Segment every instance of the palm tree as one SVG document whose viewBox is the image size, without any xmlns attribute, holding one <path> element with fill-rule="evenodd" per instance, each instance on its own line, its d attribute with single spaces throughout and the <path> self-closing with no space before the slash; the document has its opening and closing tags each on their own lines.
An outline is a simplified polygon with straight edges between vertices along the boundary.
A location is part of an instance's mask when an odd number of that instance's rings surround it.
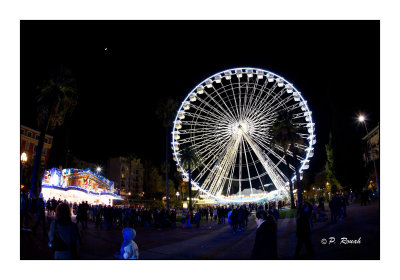
<svg viewBox="0 0 400 280">
<path fill-rule="evenodd" d="M 273 128 L 273 136 L 272 140 L 273 148 L 275 149 L 277 145 L 283 148 L 284 152 L 284 157 L 287 168 L 287 172 L 289 180 L 289 185 L 291 200 L 291 208 L 295 209 L 294 197 L 293 192 L 293 187 L 291 179 L 291 173 L 289 164 L 289 160 L 288 156 L 287 151 L 291 151 L 293 155 L 296 178 L 297 193 L 298 197 L 299 204 L 303 202 L 302 192 L 302 188 L 300 180 L 299 166 L 299 162 L 297 161 L 298 149 L 297 145 L 302 144 L 303 142 L 302 138 L 297 134 L 297 130 L 291 120 L 290 114 L 286 111 L 280 111 L 278 115 L 277 121 Z"/>
<path fill-rule="evenodd" d="M 37 116 L 37 120 L 40 131 L 40 135 L 37 146 L 33 166 L 31 185 L 30 191 L 33 198 L 36 198 L 40 192 L 40 173 L 41 157 L 46 133 L 48 129 L 52 130 L 56 127 L 62 125 L 67 115 L 71 114 L 77 103 L 78 96 L 76 82 L 72 75 L 71 71 L 60 67 L 57 75 L 46 80 L 38 87 L 39 93 L 36 98 Z"/>
<path fill-rule="evenodd" d="M 192 212 L 192 191 L 191 182 L 192 170 L 194 170 L 199 164 L 199 159 L 195 151 L 192 147 L 188 146 L 182 149 L 181 154 L 181 163 L 183 168 L 187 170 L 188 170 L 189 180 L 188 189 L 189 187 L 189 210 L 191 214 Z"/>
<path fill-rule="evenodd" d="M 177 102 L 170 97 L 167 98 L 159 101 L 156 112 L 157 117 L 162 121 L 162 126 L 164 127 L 165 131 L 165 137 L 166 159 L 165 163 L 166 171 L 166 206 L 168 210 L 169 208 L 169 192 L 168 163 L 169 159 L 168 158 L 169 152 L 168 154 L 169 148 L 169 135 L 170 127 L 172 124 L 174 115 L 175 115 L 177 107 Z"/>
</svg>

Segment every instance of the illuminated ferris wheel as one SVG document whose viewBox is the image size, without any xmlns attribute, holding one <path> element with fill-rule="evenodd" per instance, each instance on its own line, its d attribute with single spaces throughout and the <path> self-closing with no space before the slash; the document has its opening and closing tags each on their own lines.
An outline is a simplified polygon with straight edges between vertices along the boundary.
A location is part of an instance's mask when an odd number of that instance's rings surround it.
<svg viewBox="0 0 400 280">
<path fill-rule="evenodd" d="M 315 142 L 314 124 L 312 120 L 312 113 L 309 109 L 306 101 L 298 90 L 283 78 L 266 70 L 251 68 L 234 68 L 215 74 L 198 84 L 187 96 L 180 106 L 173 125 L 172 150 L 178 169 L 184 178 L 188 179 L 188 172 L 183 167 L 180 156 L 182 148 L 190 146 L 195 152 L 199 162 L 196 168 L 192 172 L 192 185 L 199 190 L 200 195 L 211 198 L 221 203 L 240 202 L 253 202 L 265 199 L 273 199 L 288 195 L 288 182 L 295 179 L 295 166 L 300 166 L 300 175 L 309 165 L 309 160 L 313 155 L 313 146 Z M 288 171 L 284 155 L 284 148 L 272 141 L 274 124 L 277 122 L 278 114 L 283 111 L 287 112 L 298 136 L 303 140 L 296 144 L 298 152 L 295 159 L 292 152 L 288 149 L 287 154 L 292 160 Z M 292 163 L 298 160 L 298 164 Z"/>
</svg>

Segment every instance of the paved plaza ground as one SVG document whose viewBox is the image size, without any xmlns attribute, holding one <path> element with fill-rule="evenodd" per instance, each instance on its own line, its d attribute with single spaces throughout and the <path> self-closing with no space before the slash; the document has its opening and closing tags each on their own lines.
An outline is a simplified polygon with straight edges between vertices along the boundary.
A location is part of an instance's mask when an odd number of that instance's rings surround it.
<svg viewBox="0 0 400 280">
<path fill-rule="evenodd" d="M 155 259 L 181 260 L 194 259 L 220 259 L 233 260 L 250 259 L 255 238 L 256 224 L 252 215 L 250 219 L 248 228 L 245 232 L 233 233 L 228 224 L 220 225 L 210 222 L 201 222 L 200 228 L 182 229 L 179 222 L 176 228 L 148 228 L 140 227 L 136 228 L 137 236 L 135 240 L 138 245 L 140 253 L 140 259 L 148 260 Z M 379 259 L 379 231 L 380 227 L 378 202 L 374 202 L 370 205 L 364 207 L 354 203 L 348 207 L 348 217 L 333 225 L 327 222 L 314 223 L 312 234 L 312 240 L 315 252 L 315 259 Z M 80 259 L 114 259 L 113 255 L 119 251 L 122 240 L 121 230 L 115 229 L 109 231 L 105 230 L 96 230 L 94 223 L 88 222 L 88 229 L 81 231 L 83 244 L 80 251 Z M 47 237 L 45 238 L 39 229 L 35 236 L 32 232 L 21 230 L 21 259 L 53 259 L 53 253 L 47 246 Z M 294 218 L 278 220 L 278 259 L 295 259 L 296 233 L 296 222 Z M 342 238 L 358 241 L 362 244 L 341 244 Z M 302 258 L 306 258 L 305 248 L 303 248 Z"/>
</svg>

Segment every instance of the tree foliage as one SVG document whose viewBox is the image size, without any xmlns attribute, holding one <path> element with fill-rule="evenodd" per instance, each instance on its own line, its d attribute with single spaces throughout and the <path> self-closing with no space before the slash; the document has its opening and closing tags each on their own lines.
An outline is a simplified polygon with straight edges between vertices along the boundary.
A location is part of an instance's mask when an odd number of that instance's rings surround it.
<svg viewBox="0 0 400 280">
<path fill-rule="evenodd" d="M 272 140 L 271 144 L 273 149 L 283 149 L 285 161 L 287 168 L 287 175 L 289 179 L 289 185 L 291 200 L 291 207 L 294 208 L 294 203 L 293 186 L 291 181 L 292 173 L 290 166 L 294 166 L 296 177 L 296 184 L 298 192 L 298 199 L 301 204 L 302 200 L 302 186 L 300 180 L 299 167 L 300 169 L 299 162 L 295 159 L 300 152 L 298 146 L 304 144 L 303 140 L 297 133 L 297 129 L 293 123 L 291 114 L 287 111 L 283 110 L 278 113 L 276 121 L 272 129 Z M 292 157 L 289 157 L 289 151 L 292 155 Z"/>
<path fill-rule="evenodd" d="M 199 165 L 200 167 L 200 161 L 195 150 L 190 146 L 186 146 L 185 148 L 184 146 L 181 152 L 181 163 L 182 167 L 188 171 L 189 175 L 189 182 L 188 186 L 189 192 L 189 211 L 192 212 L 192 202 L 191 197 L 192 199 L 191 180 L 192 173 Z"/>
<path fill-rule="evenodd" d="M 78 102 L 78 94 L 76 82 L 70 70 L 60 67 L 57 72 L 52 75 L 49 79 L 43 81 L 43 83 L 37 88 L 40 93 L 36 96 L 37 122 L 39 127 L 40 133 L 33 166 L 31 185 L 31 194 L 33 197 L 37 197 L 40 191 L 40 175 L 41 159 L 46 132 L 49 129 L 53 130 L 54 128 L 63 124 L 66 117 L 72 113 Z"/>
<path fill-rule="evenodd" d="M 325 165 L 326 176 L 328 183 L 327 189 L 328 187 L 332 193 L 336 193 L 338 191 L 342 190 L 342 187 L 340 183 L 337 179 L 335 173 L 335 160 L 334 151 L 332 147 L 332 133 L 330 133 L 329 138 L 329 143 L 325 145 L 326 153 L 327 157 L 327 161 Z"/>
</svg>

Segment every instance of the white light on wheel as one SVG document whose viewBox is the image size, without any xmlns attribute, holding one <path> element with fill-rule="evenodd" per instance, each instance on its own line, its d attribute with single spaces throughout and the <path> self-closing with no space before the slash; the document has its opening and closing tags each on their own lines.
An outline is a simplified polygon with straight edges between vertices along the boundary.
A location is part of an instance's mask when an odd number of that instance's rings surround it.
<svg viewBox="0 0 400 280">
<path fill-rule="evenodd" d="M 282 78 L 277 78 L 276 80 L 278 87 L 283 87 L 284 86 L 284 82 Z"/>
<path fill-rule="evenodd" d="M 270 73 L 267 73 L 266 77 L 267 77 L 268 82 L 273 82 L 274 80 L 274 75 Z"/>
<path fill-rule="evenodd" d="M 189 101 L 185 101 L 183 105 L 183 109 L 186 110 L 190 109 L 190 102 Z"/>
<path fill-rule="evenodd" d="M 180 119 L 184 119 L 185 118 L 185 114 L 184 111 L 179 111 L 178 114 L 178 118 Z"/>
<path fill-rule="evenodd" d="M 204 87 L 203 86 L 199 86 L 197 89 L 197 94 L 203 94 L 204 92 Z"/>
<path fill-rule="evenodd" d="M 231 71 L 225 71 L 224 73 L 224 77 L 228 80 L 232 79 L 231 78 L 231 74 L 232 75 Z"/>
<path fill-rule="evenodd" d="M 298 102 L 299 100 L 300 102 L 300 93 L 298 92 L 293 92 L 294 101 Z"/>
<path fill-rule="evenodd" d="M 286 84 L 285 88 L 286 88 L 287 93 L 292 93 L 293 92 L 293 88 L 291 84 Z"/>
<path fill-rule="evenodd" d="M 246 73 L 249 78 L 253 77 L 253 71 L 250 69 L 246 69 Z"/>
<path fill-rule="evenodd" d="M 263 79 L 264 76 L 263 71 L 259 70 L 256 71 L 257 75 L 258 80 L 259 79 Z"/>
</svg>

